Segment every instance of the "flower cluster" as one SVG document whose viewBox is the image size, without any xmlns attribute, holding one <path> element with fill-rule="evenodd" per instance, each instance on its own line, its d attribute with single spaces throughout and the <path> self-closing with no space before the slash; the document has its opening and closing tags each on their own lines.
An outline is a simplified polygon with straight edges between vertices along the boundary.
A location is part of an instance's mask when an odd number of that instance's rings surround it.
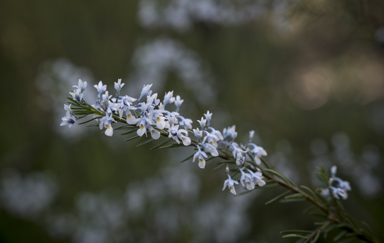
<svg viewBox="0 0 384 243">
<path fill-rule="evenodd" d="M 352 190 L 348 181 L 344 181 L 336 176 L 337 169 L 336 165 L 331 168 L 331 176 L 328 183 L 329 184 L 328 188 L 324 189 L 322 189 L 321 194 L 326 197 L 330 198 L 331 194 L 334 198 L 338 199 L 342 198 L 344 200 L 348 198 L 347 190 L 348 191 Z"/>
<path fill-rule="evenodd" d="M 252 142 L 254 131 L 250 132 L 249 144 L 244 145 L 234 142 L 237 136 L 236 127 L 232 126 L 224 129 L 222 133 L 211 126 L 212 113 L 207 111 L 201 119 L 197 120 L 199 127 L 192 129 L 193 120 L 185 117 L 180 114 L 180 107 L 184 101 L 178 94 L 175 98 L 172 91 L 166 92 L 162 101 L 158 97 L 158 93 L 153 93 L 151 89 L 152 85 L 144 85 L 138 98 L 120 94 L 124 84 L 120 79 L 113 84 L 116 91 L 115 98 L 107 90 L 107 86 L 101 81 L 94 86 L 98 93 L 98 96 L 95 102 L 91 107 L 96 111 L 94 119 L 98 120 L 98 125 L 101 130 L 105 129 L 105 135 L 110 136 L 114 135 L 112 123 L 123 122 L 133 127 L 137 127 L 136 134 L 141 137 L 149 133 L 152 139 L 156 140 L 163 136 L 173 140 L 178 144 L 186 146 L 192 146 L 196 148 L 192 161 L 198 160 L 198 166 L 204 170 L 207 160 L 219 156 L 228 159 L 231 155 L 236 163 L 237 171 L 233 176 L 240 175 L 239 181 L 247 190 L 253 190 L 256 186 L 261 186 L 265 185 L 262 174 L 255 165 L 259 165 L 261 162 L 260 157 L 267 155 L 266 151 Z M 73 86 L 75 89 L 71 91 L 72 101 L 84 105 L 88 104 L 83 99 L 83 93 L 88 83 L 79 80 L 78 85 Z M 62 125 L 72 126 L 77 119 L 69 105 L 65 105 L 66 116 L 62 118 Z M 240 183 L 229 175 L 228 163 L 227 168 L 228 179 L 224 183 L 223 191 L 227 186 L 233 194 L 237 194 L 234 185 Z M 176 110 L 172 111 L 167 109 L 169 104 L 174 104 Z M 191 139 L 190 135 L 195 136 L 194 140 Z"/>
</svg>

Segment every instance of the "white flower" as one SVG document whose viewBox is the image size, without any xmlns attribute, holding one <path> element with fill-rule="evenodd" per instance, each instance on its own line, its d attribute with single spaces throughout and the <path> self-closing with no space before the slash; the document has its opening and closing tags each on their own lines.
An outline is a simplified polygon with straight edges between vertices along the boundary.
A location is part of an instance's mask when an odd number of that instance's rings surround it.
<svg viewBox="0 0 384 243">
<path fill-rule="evenodd" d="M 232 127 L 229 127 L 223 130 L 224 139 L 228 137 L 231 137 L 233 141 L 237 136 L 239 134 L 235 131 L 236 127 L 234 124 Z"/>
<path fill-rule="evenodd" d="M 75 122 L 76 120 L 77 119 L 68 112 L 66 112 L 66 116 L 62 117 L 62 121 L 60 125 L 61 126 L 63 126 L 68 125 L 69 129 Z"/>
<path fill-rule="evenodd" d="M 159 139 L 160 135 L 160 132 L 152 127 L 153 126 L 148 126 L 148 130 L 150 131 L 151 135 L 151 137 L 155 140 Z"/>
<path fill-rule="evenodd" d="M 87 82 L 85 81 L 83 82 L 80 78 L 78 81 L 78 85 L 76 85 L 72 86 L 80 90 L 81 93 L 84 91 L 87 85 Z"/>
<path fill-rule="evenodd" d="M 255 132 L 254 130 L 253 130 L 249 132 L 249 142 L 251 142 L 253 140 Z"/>
<path fill-rule="evenodd" d="M 163 106 L 165 107 L 168 103 L 170 104 L 174 102 L 175 100 L 175 98 L 173 96 L 173 91 L 169 91 L 169 92 L 165 94 L 163 102 Z"/>
<path fill-rule="evenodd" d="M 94 85 L 95 89 L 96 88 L 98 92 L 98 96 L 100 99 L 101 94 L 106 91 L 107 87 L 107 85 L 103 85 L 102 81 L 99 81 L 98 85 Z"/>
<path fill-rule="evenodd" d="M 187 137 L 188 133 L 186 130 L 182 129 L 178 129 L 179 127 L 179 125 L 172 125 L 169 129 L 169 138 L 173 138 L 179 145 L 180 141 L 181 140 L 185 146 L 187 146 L 191 144 L 191 140 L 188 136 Z"/>
<path fill-rule="evenodd" d="M 118 82 L 114 82 L 114 87 L 117 93 L 117 97 L 119 96 L 121 88 L 126 84 L 122 83 L 121 84 L 122 79 L 118 79 Z"/>
<path fill-rule="evenodd" d="M 81 101 L 83 97 L 83 92 L 82 94 L 81 89 L 77 89 L 73 90 L 73 92 L 69 92 L 69 94 L 71 94 L 73 99 L 79 102 L 81 102 Z"/>
<path fill-rule="evenodd" d="M 100 130 L 104 128 L 103 127 L 107 128 L 105 132 L 106 135 L 108 136 L 112 136 L 113 134 L 113 129 L 111 123 L 113 122 L 117 122 L 107 113 L 106 112 L 106 116 L 102 117 L 99 121 L 100 121 L 99 126 Z"/>
<path fill-rule="evenodd" d="M 210 153 L 212 156 L 217 157 L 219 154 L 216 148 L 213 146 L 209 144 L 201 143 L 198 144 L 201 145 L 204 149 L 204 151 Z"/>
<path fill-rule="evenodd" d="M 204 130 L 204 129 L 206 125 L 206 118 L 205 120 L 202 116 L 201 120 L 196 120 L 198 121 L 200 125 L 202 130 Z"/>
<path fill-rule="evenodd" d="M 241 169 L 239 168 L 240 171 L 242 175 L 241 176 L 240 181 L 243 186 L 247 188 L 247 190 L 253 190 L 255 188 L 255 184 L 251 175 L 251 174 L 246 173 Z"/>
<path fill-rule="evenodd" d="M 179 123 L 180 126 L 184 126 L 185 129 L 192 129 L 192 125 L 193 121 L 191 119 L 182 117 L 183 116 L 179 116 L 177 117 L 181 119 L 181 121 Z"/>
<path fill-rule="evenodd" d="M 248 147 L 249 146 L 253 147 L 253 149 L 249 149 L 250 153 L 254 156 L 254 159 L 255 163 L 260 164 L 261 162 L 260 157 L 265 156 L 267 156 L 267 152 L 261 147 L 256 145 L 257 144 L 252 143 L 248 143 Z"/>
<path fill-rule="evenodd" d="M 131 125 L 136 124 L 137 124 L 138 120 L 130 111 L 131 110 L 127 110 L 126 113 L 127 113 L 126 122 Z"/>
<path fill-rule="evenodd" d="M 234 180 L 233 181 L 229 174 L 228 173 L 228 178 L 229 179 L 225 180 L 223 189 L 221 190 L 223 190 L 227 187 L 229 188 L 231 193 L 235 195 L 236 195 L 236 193 L 234 185 L 237 184 L 238 184 L 238 182 Z"/>
<path fill-rule="evenodd" d="M 248 169 L 247 169 L 250 174 L 252 178 L 255 182 L 255 184 L 257 184 L 261 187 L 265 185 L 266 183 L 263 179 L 262 173 L 259 171 L 254 172 Z"/>
<path fill-rule="evenodd" d="M 184 99 L 183 101 L 179 95 L 177 95 L 175 100 L 174 103 L 176 107 L 176 111 L 178 112 L 179 108 L 184 101 Z"/>
<path fill-rule="evenodd" d="M 152 85 L 152 84 L 148 85 L 144 85 L 142 90 L 141 93 L 141 94 L 138 100 L 139 100 L 143 97 L 149 95 L 151 95 L 152 91 L 150 89 Z"/>
<path fill-rule="evenodd" d="M 207 122 L 207 126 L 209 126 L 212 116 L 213 113 L 211 113 L 210 114 L 209 109 L 206 114 L 204 114 L 205 117 Z"/>
<path fill-rule="evenodd" d="M 193 129 L 194 134 L 197 139 L 199 139 L 203 136 L 203 132 L 199 130 L 199 128 L 195 129 Z"/>
<path fill-rule="evenodd" d="M 197 157 L 199 160 L 198 166 L 203 169 L 205 168 L 206 162 L 204 158 L 208 158 L 207 154 L 204 152 L 202 152 L 199 146 L 197 146 L 198 150 L 194 155 L 193 157 L 193 161 L 194 163 Z"/>
<path fill-rule="evenodd" d="M 145 117 L 141 117 L 143 118 L 138 118 L 137 121 L 138 121 L 136 125 L 140 128 L 137 130 L 137 134 L 141 137 L 142 136 L 145 134 L 147 136 L 146 132 L 148 127 L 149 126 L 151 125 L 151 121 Z"/>
<path fill-rule="evenodd" d="M 207 132 L 208 131 L 202 131 L 205 132 L 206 136 L 204 138 L 202 142 L 205 143 L 206 141 L 211 145 L 216 148 L 218 147 L 217 141 L 220 139 L 215 135 Z"/>
</svg>

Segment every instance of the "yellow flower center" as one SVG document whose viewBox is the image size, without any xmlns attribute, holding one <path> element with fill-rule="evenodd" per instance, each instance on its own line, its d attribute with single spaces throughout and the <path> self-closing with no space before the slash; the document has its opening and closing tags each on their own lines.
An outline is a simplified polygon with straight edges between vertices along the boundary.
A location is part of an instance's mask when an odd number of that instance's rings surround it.
<svg viewBox="0 0 384 243">
<path fill-rule="evenodd" d="M 130 118 L 131 118 L 131 114 L 128 114 L 127 117 Z"/>
<path fill-rule="evenodd" d="M 142 131 L 144 128 L 144 126 L 142 124 L 140 128 Z"/>
<path fill-rule="evenodd" d="M 161 122 L 161 120 L 159 116 L 157 119 L 157 122 Z"/>
</svg>

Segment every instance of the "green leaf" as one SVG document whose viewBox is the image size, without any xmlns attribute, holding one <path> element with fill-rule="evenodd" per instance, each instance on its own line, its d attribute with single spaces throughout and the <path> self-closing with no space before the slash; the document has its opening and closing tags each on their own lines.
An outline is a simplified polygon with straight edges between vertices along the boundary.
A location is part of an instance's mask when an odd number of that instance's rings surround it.
<svg viewBox="0 0 384 243">
<path fill-rule="evenodd" d="M 133 133 L 137 131 L 137 129 L 135 130 L 134 128 L 133 130 L 120 134 L 123 135 L 127 135 Z"/>
<path fill-rule="evenodd" d="M 324 234 L 324 238 L 327 238 L 328 233 L 333 230 L 337 228 L 337 225 L 331 225 L 327 227 L 323 230 Z"/>
<path fill-rule="evenodd" d="M 247 190 L 245 191 L 244 191 L 235 195 L 235 198 L 237 196 L 241 196 L 249 193 L 253 191 L 254 190 Z"/>
<path fill-rule="evenodd" d="M 177 143 L 173 143 L 173 144 L 165 146 L 159 147 L 161 149 L 171 148 L 175 148 L 184 146 L 182 143 L 178 144 Z"/>
<path fill-rule="evenodd" d="M 145 141 L 138 144 L 137 145 L 136 147 L 138 147 L 146 144 L 155 141 L 151 138 L 146 140 Z"/>
<path fill-rule="evenodd" d="M 167 140 L 149 149 L 152 150 L 158 148 L 172 141 L 172 139 L 167 139 Z"/>
<path fill-rule="evenodd" d="M 310 242 L 311 243 L 315 243 L 318 239 L 320 235 L 321 231 L 322 230 L 318 230 L 315 236 Z"/>
<path fill-rule="evenodd" d="M 133 140 L 140 137 L 140 136 L 137 135 L 137 136 L 132 137 L 128 139 L 124 140 L 125 142 Z"/>
<path fill-rule="evenodd" d="M 225 163 L 223 164 L 228 163 L 233 164 L 237 162 L 234 160 L 224 160 L 222 161 L 217 162 L 218 164 Z"/>
<path fill-rule="evenodd" d="M 99 117 L 95 117 L 91 119 L 84 122 L 79 123 L 78 125 L 86 124 L 87 123 L 96 119 L 101 118 Z"/>
<path fill-rule="evenodd" d="M 131 130 L 139 128 L 135 126 L 123 125 L 125 126 L 121 126 L 119 127 L 113 129 L 115 130 Z"/>
<path fill-rule="evenodd" d="M 300 235 L 296 234 L 288 234 L 281 237 L 284 238 L 288 238 L 292 237 L 299 238 L 307 239 L 307 236 Z"/>
<path fill-rule="evenodd" d="M 304 198 L 297 198 L 295 199 L 283 199 L 279 201 L 282 203 L 288 203 L 297 202 L 301 202 L 307 200 Z"/>
<path fill-rule="evenodd" d="M 181 161 L 180 163 L 182 163 L 190 159 L 195 155 L 193 153 L 192 155 Z"/>
<path fill-rule="evenodd" d="M 215 171 L 219 169 L 225 165 L 225 163 L 222 163 L 220 164 L 216 167 L 212 170 Z"/>
<path fill-rule="evenodd" d="M 311 193 L 311 194 L 315 200 L 316 201 L 318 202 L 318 199 L 315 192 L 314 192 L 309 188 L 307 186 L 301 185 L 300 187 L 306 190 L 310 193 Z"/>
<path fill-rule="evenodd" d="M 315 209 L 317 209 L 317 207 L 313 205 L 310 206 L 303 211 L 304 214 L 309 212 Z"/>
<path fill-rule="evenodd" d="M 260 158 L 261 161 L 267 169 L 270 169 L 270 167 L 266 161 L 264 159 Z"/>
<path fill-rule="evenodd" d="M 271 169 L 264 169 L 265 172 L 268 172 L 284 180 L 287 184 L 292 185 L 294 185 L 291 181 L 284 176 L 278 172 Z"/>
<path fill-rule="evenodd" d="M 290 191 L 286 191 L 281 194 L 270 200 L 265 203 L 265 205 L 271 204 L 272 203 L 278 200 L 282 197 L 283 197 L 288 194 L 290 193 Z"/>
<path fill-rule="evenodd" d="M 286 199 L 296 199 L 307 198 L 302 194 L 301 193 L 297 193 L 295 194 L 289 195 L 284 198 Z"/>
<path fill-rule="evenodd" d="M 335 237 L 334 237 L 333 241 L 337 241 L 343 237 L 347 232 L 346 231 L 342 231 Z"/>
<path fill-rule="evenodd" d="M 306 235 L 311 233 L 313 231 L 303 230 L 283 230 L 285 231 L 281 231 L 280 234 L 295 234 Z"/>
<path fill-rule="evenodd" d="M 90 124 L 85 127 L 99 127 L 99 123 L 92 123 L 94 124 Z"/>
</svg>

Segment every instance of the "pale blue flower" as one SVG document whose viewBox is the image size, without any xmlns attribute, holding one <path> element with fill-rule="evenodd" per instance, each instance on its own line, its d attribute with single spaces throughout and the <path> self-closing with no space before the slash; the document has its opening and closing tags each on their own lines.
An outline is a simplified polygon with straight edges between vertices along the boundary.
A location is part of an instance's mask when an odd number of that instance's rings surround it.
<svg viewBox="0 0 384 243">
<path fill-rule="evenodd" d="M 151 95 L 152 91 L 150 89 L 152 85 L 153 84 L 148 84 L 150 85 L 144 85 L 142 90 L 141 93 L 140 98 L 139 96 L 138 102 L 142 97 L 146 96 Z"/>
<path fill-rule="evenodd" d="M 184 99 L 183 101 L 179 95 L 177 95 L 175 100 L 174 103 L 176 107 L 176 111 L 178 112 L 179 111 L 179 107 L 181 106 L 184 101 Z"/>
<path fill-rule="evenodd" d="M 204 130 L 204 129 L 206 125 L 206 118 L 205 120 L 202 116 L 201 119 L 202 120 L 197 120 L 200 125 L 202 130 Z"/>
<path fill-rule="evenodd" d="M 125 84 L 120 82 L 122 81 L 122 79 L 118 79 L 118 82 L 114 82 L 114 87 L 116 91 L 116 97 L 119 97 L 121 89 Z"/>
<path fill-rule="evenodd" d="M 81 93 L 84 92 L 85 89 L 87 85 L 87 82 L 85 81 L 83 82 L 80 78 L 78 81 L 78 85 L 74 85 L 73 87 L 75 87 L 75 88 L 80 90 Z"/>
<path fill-rule="evenodd" d="M 213 146 L 213 147 L 217 148 L 218 146 L 217 141 L 220 139 L 215 135 L 206 131 L 203 131 L 206 135 L 203 140 L 202 142 L 204 143 L 206 142 Z"/>
<path fill-rule="evenodd" d="M 249 132 L 249 142 L 251 143 L 254 137 L 255 131 L 253 130 Z"/>
<path fill-rule="evenodd" d="M 225 190 L 226 187 L 228 187 L 231 193 L 235 195 L 236 195 L 236 193 L 234 185 L 237 184 L 238 184 L 238 182 L 232 179 L 228 173 L 228 178 L 229 179 L 225 180 L 223 189 L 221 190 Z"/>
<path fill-rule="evenodd" d="M 152 123 L 148 118 L 144 117 L 140 118 L 138 118 L 137 121 L 138 121 L 136 125 L 140 128 L 137 131 L 137 133 L 140 137 L 144 135 L 144 133 L 147 137 L 147 129 L 151 124 L 152 126 Z"/>
<path fill-rule="evenodd" d="M 253 155 L 254 159 L 254 161 L 258 164 L 262 163 L 261 162 L 260 158 L 263 156 L 267 156 L 267 152 L 261 147 L 256 145 L 257 144 L 252 143 L 248 143 L 248 146 L 253 147 L 253 149 L 249 149 L 250 153 Z"/>
<path fill-rule="evenodd" d="M 214 128 L 210 127 L 208 127 L 208 130 L 210 130 L 212 134 L 216 136 L 217 138 L 218 136 L 218 140 L 223 140 L 224 138 L 222 134 L 219 130 L 215 130 Z"/>
<path fill-rule="evenodd" d="M 151 126 L 148 126 L 148 129 L 150 132 L 152 139 L 156 140 L 160 138 L 160 134 L 161 135 L 159 131 L 155 129 Z"/>
<path fill-rule="evenodd" d="M 219 153 L 215 147 L 209 144 L 201 143 L 198 144 L 201 145 L 203 147 L 204 151 L 210 153 L 213 157 L 217 157 L 219 154 Z"/>
<path fill-rule="evenodd" d="M 247 190 L 253 190 L 255 188 L 255 184 L 253 180 L 251 175 L 249 173 L 245 173 L 240 167 L 239 169 L 242 175 L 241 176 L 240 181 L 242 185 L 242 186 L 247 188 Z"/>
<path fill-rule="evenodd" d="M 75 117 L 68 112 L 66 112 L 66 116 L 62 117 L 62 121 L 60 125 L 61 126 L 69 125 L 68 126 L 69 128 L 75 123 L 76 119 Z"/>
<path fill-rule="evenodd" d="M 191 140 L 188 136 L 187 137 L 188 133 L 187 131 L 183 129 L 179 129 L 179 125 L 172 125 L 169 129 L 169 135 L 168 137 L 173 139 L 179 144 L 180 144 L 180 140 L 182 141 L 185 146 L 186 146 L 190 145 L 191 141 Z"/>
<path fill-rule="evenodd" d="M 263 180 L 263 176 L 261 172 L 259 171 L 254 172 L 249 169 L 247 169 L 255 183 L 256 184 L 257 184 L 261 187 L 265 185 L 267 183 Z"/>
<path fill-rule="evenodd" d="M 192 125 L 193 121 L 191 119 L 182 117 L 183 116 L 179 116 L 177 117 L 181 119 L 181 121 L 179 121 L 179 125 L 184 127 L 186 129 L 192 129 Z"/>
<path fill-rule="evenodd" d="M 225 128 L 223 131 L 223 133 L 224 139 L 228 137 L 231 137 L 232 139 L 232 141 L 234 141 L 238 134 L 235 130 L 236 130 L 236 126 L 234 125 L 231 127 Z"/>
<path fill-rule="evenodd" d="M 197 129 L 193 129 L 193 131 L 195 136 L 198 140 L 203 136 L 203 132 L 198 129 L 200 128 L 195 128 Z"/>
<path fill-rule="evenodd" d="M 201 151 L 200 147 L 198 146 L 197 145 L 198 151 L 194 154 L 193 159 L 193 161 L 194 163 L 197 157 L 199 160 L 198 166 L 202 169 L 204 169 L 206 164 L 206 162 L 204 158 L 208 158 L 207 154 L 205 152 Z"/>
<path fill-rule="evenodd" d="M 73 90 L 73 92 L 69 92 L 69 94 L 71 94 L 73 99 L 79 102 L 81 102 L 81 101 L 83 97 L 83 92 L 82 94 L 81 89 L 77 89 Z"/>
<path fill-rule="evenodd" d="M 207 126 L 211 125 L 210 124 L 210 123 L 212 116 L 213 113 L 211 113 L 210 114 L 209 109 L 206 114 L 204 114 L 205 117 L 207 122 Z"/>
<path fill-rule="evenodd" d="M 174 102 L 175 100 L 175 98 L 173 96 L 173 91 L 170 91 L 166 93 L 164 97 L 163 104 L 164 108 L 167 104 L 170 104 Z"/>
<path fill-rule="evenodd" d="M 98 93 L 98 98 L 100 98 L 101 94 L 106 91 L 107 87 L 107 85 L 103 85 L 103 82 L 101 81 L 99 81 L 98 85 L 95 85 L 93 86 L 97 89 Z"/>
<path fill-rule="evenodd" d="M 104 129 L 102 128 L 107 128 L 105 132 L 105 135 L 110 136 L 114 135 L 113 134 L 113 128 L 111 124 L 113 122 L 117 122 L 113 119 L 112 114 L 110 117 L 108 113 L 104 113 L 107 114 L 98 121 L 100 121 L 99 126 L 100 130 Z"/>
</svg>

